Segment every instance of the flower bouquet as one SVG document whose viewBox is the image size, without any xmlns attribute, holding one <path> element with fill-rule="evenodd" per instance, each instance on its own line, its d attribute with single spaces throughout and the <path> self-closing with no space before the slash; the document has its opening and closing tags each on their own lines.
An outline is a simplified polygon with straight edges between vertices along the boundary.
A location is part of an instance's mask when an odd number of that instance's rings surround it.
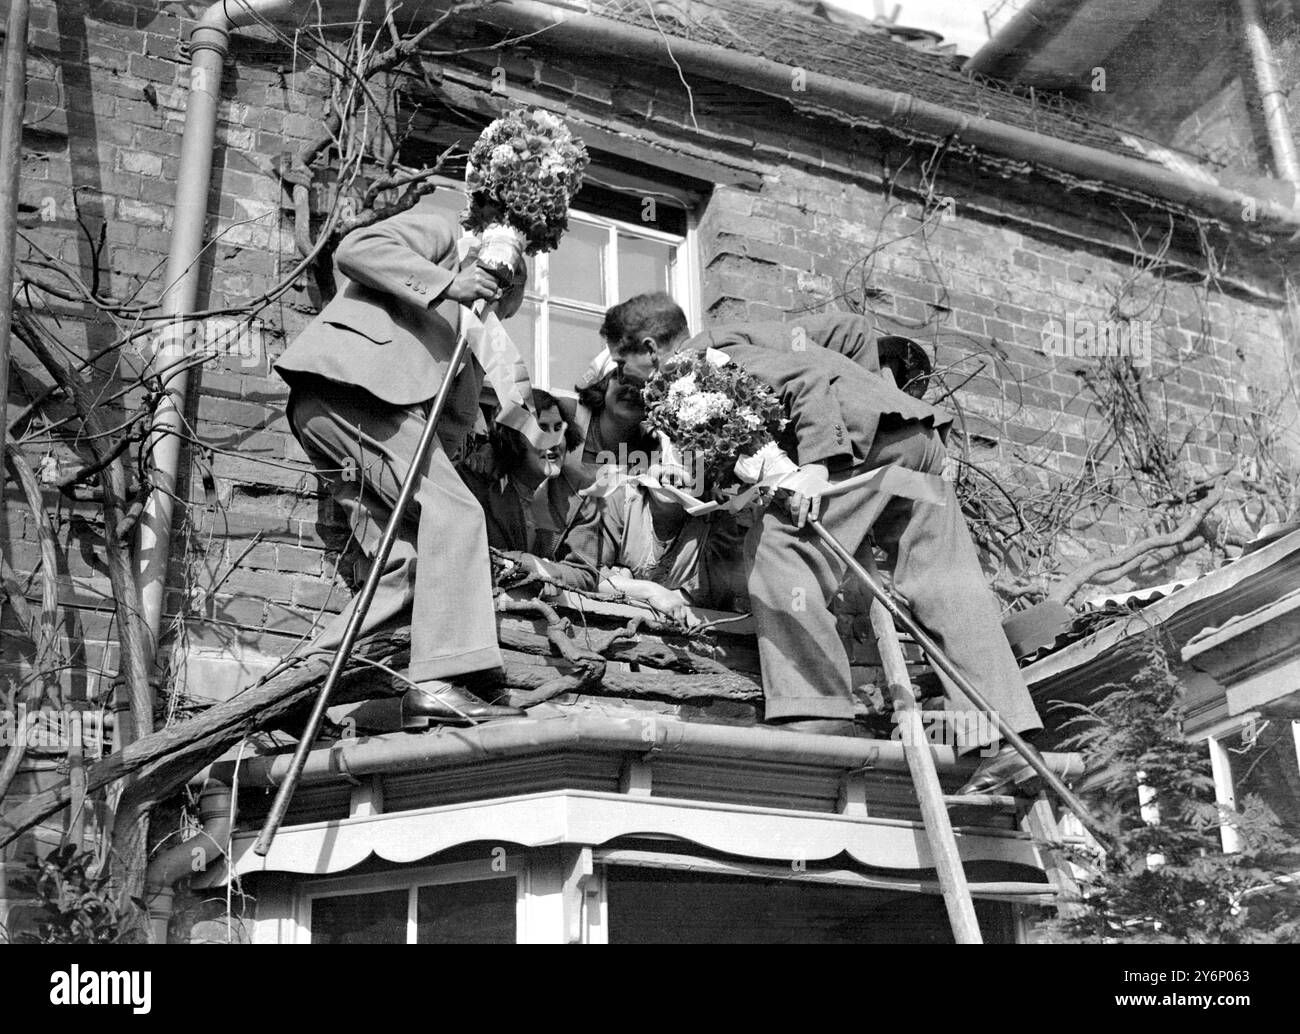
<svg viewBox="0 0 1300 1034">
<path fill-rule="evenodd" d="M 567 227 L 569 206 L 580 188 L 589 159 L 584 144 L 575 139 L 561 120 L 546 111 L 517 109 L 490 123 L 470 150 L 466 174 L 468 205 L 462 221 L 465 228 L 483 238 L 477 261 L 491 270 L 503 265 L 508 277 L 520 253 L 534 254 L 555 249 Z"/>
<path fill-rule="evenodd" d="M 736 480 L 752 483 L 758 479 L 748 475 L 757 458 L 779 452 L 775 439 L 788 422 L 778 397 L 768 386 L 712 350 L 708 352 L 686 351 L 666 359 L 644 390 L 648 424 L 678 449 L 691 455 L 702 469 L 706 483 L 720 491 Z"/>
<path fill-rule="evenodd" d="M 471 148 L 466 171 L 467 206 L 461 223 L 481 240 L 474 260 L 504 285 L 510 283 L 524 255 L 555 249 L 567 227 L 569 204 L 580 187 L 589 158 L 582 142 L 575 140 L 561 120 L 546 112 L 517 109 L 490 123 Z M 500 405 L 496 423 L 517 429 L 533 447 L 546 448 L 555 443 L 538 426 L 529 406 L 531 385 L 526 366 L 494 312 L 474 311 L 465 321 L 475 354 Z"/>
</svg>

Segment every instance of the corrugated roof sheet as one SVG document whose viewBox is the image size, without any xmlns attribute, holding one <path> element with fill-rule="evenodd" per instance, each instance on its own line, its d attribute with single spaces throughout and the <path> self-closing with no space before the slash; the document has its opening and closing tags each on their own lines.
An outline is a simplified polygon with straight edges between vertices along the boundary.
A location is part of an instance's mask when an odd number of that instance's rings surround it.
<svg viewBox="0 0 1300 1034">
<path fill-rule="evenodd" d="M 1086 601 L 1083 605 L 1084 609 L 1091 612 L 1109 612 L 1132 609 L 1150 604 L 1194 583 L 1197 579 L 1181 579 L 1160 585 L 1130 590 L 1125 592 L 1094 597 Z"/>
<path fill-rule="evenodd" d="M 1110 622 L 1083 638 L 1042 656 L 1023 670 L 1034 695 L 1040 699 L 1076 699 L 1091 688 L 1125 678 L 1133 666 L 1133 653 L 1121 647 L 1157 627 L 1170 642 L 1180 647 L 1205 629 L 1216 627 L 1300 589 L 1300 530 L 1282 537 L 1176 590 L 1151 601 L 1139 610 L 1119 612 L 1119 620 Z"/>
</svg>

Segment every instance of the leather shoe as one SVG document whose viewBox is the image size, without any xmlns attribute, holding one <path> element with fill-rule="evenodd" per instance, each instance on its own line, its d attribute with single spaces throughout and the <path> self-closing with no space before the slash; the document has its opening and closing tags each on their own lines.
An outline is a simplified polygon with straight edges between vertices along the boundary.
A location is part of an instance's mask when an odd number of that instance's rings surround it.
<svg viewBox="0 0 1300 1034">
<path fill-rule="evenodd" d="M 1014 747 L 1003 744 L 994 755 L 983 758 L 979 765 L 968 781 L 957 791 L 957 795 L 995 794 L 1018 782 L 1022 776 L 1033 773 L 1033 769 L 1028 765 Z"/>
<path fill-rule="evenodd" d="M 787 731 L 824 735 L 853 737 L 857 735 L 856 725 L 852 720 L 844 719 L 799 719 L 773 723 L 773 727 Z"/>
<path fill-rule="evenodd" d="M 525 711 L 515 707 L 488 703 L 451 683 L 431 682 L 407 691 L 401 699 L 401 720 L 403 729 L 423 729 L 435 722 L 454 724 L 468 724 L 495 719 L 525 716 Z"/>
</svg>

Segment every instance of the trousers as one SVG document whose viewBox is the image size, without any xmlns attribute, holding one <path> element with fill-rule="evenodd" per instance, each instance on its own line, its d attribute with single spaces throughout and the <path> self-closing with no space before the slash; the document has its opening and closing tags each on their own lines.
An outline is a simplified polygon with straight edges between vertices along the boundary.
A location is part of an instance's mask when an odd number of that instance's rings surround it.
<svg viewBox="0 0 1300 1034">
<path fill-rule="evenodd" d="M 362 636 L 410 617 L 411 659 L 408 677 L 416 683 L 502 667 L 496 629 L 485 518 L 477 500 L 459 477 L 450 458 L 463 444 L 465 428 L 454 416 L 459 409 L 450 398 L 448 414 L 431 449 L 421 481 L 395 541 L 361 632 Z M 425 424 L 428 405 L 394 406 L 357 388 L 314 379 L 306 386 L 294 385 L 288 419 L 299 442 L 347 516 L 355 540 L 368 561 L 374 558 Z M 312 651 L 336 649 L 356 604 L 355 598 L 311 644 Z"/>
<path fill-rule="evenodd" d="M 895 591 L 952 662 L 1017 733 L 1041 728 L 1041 722 L 1002 629 L 997 600 L 988 586 L 951 484 L 945 484 L 946 506 L 898 497 L 886 499 L 866 486 L 824 499 L 821 517 L 823 526 L 859 559 L 870 554 L 869 532 L 885 552 Z M 854 711 L 849 661 L 829 605 L 846 573 L 845 566 L 808 530 L 795 528 L 786 515 L 772 506 L 747 534 L 745 547 L 751 608 L 758 635 L 767 719 L 852 718 Z M 923 423 L 884 420 L 862 465 L 836 473 L 836 481 L 891 463 L 934 475 L 942 472 L 947 453 L 937 432 Z M 998 736 L 988 721 L 960 720 L 952 722 L 955 742 L 962 753 L 990 745 Z M 972 706 L 945 679 L 946 709 L 968 712 Z"/>
</svg>

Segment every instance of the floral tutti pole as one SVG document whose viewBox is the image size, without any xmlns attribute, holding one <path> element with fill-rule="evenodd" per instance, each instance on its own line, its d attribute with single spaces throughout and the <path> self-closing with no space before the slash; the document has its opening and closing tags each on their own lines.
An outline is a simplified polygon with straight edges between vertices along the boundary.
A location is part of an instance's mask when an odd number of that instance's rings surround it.
<svg viewBox="0 0 1300 1034">
<path fill-rule="evenodd" d="M 469 201 L 462 223 L 482 236 L 476 261 L 504 284 L 510 282 L 523 254 L 555 249 L 568 224 L 568 205 L 580 186 L 589 156 L 560 120 L 546 112 L 515 110 L 490 124 L 472 148 L 466 177 Z M 441 415 L 467 352 L 475 354 L 502 407 L 497 421 L 518 430 L 537 448 L 546 441 L 528 405 L 531 388 L 526 368 L 489 304 L 477 311 L 463 308 L 457 344 L 438 392 L 352 614 L 287 773 L 253 849 L 260 856 L 267 855 L 287 810 L 328 706 L 329 699 L 360 632 L 407 509 L 419 484 Z"/>
</svg>

